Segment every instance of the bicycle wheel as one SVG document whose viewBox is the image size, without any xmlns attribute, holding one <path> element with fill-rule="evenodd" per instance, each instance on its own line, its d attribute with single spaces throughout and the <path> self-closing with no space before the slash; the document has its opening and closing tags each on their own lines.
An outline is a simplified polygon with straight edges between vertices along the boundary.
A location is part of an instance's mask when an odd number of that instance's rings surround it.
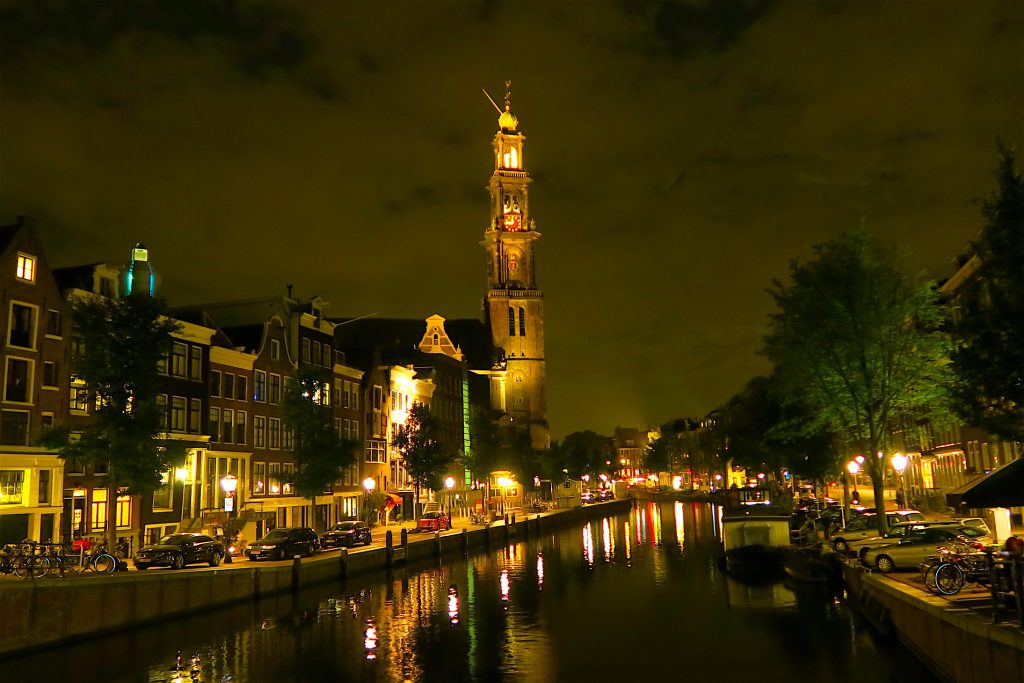
<svg viewBox="0 0 1024 683">
<path fill-rule="evenodd" d="M 117 569 L 118 563 L 115 557 L 114 557 L 108 553 L 100 553 L 93 558 L 91 563 L 92 567 L 95 572 L 108 574 L 112 573 Z"/>
<path fill-rule="evenodd" d="M 20 578 L 43 578 L 49 571 L 50 565 L 49 558 L 43 556 L 30 555 L 19 557 L 16 561 L 14 567 L 14 574 Z"/>
<path fill-rule="evenodd" d="M 949 563 L 945 563 L 937 568 L 934 579 L 937 591 L 943 595 L 954 595 L 962 589 L 965 579 L 963 570 L 955 564 Z"/>
<path fill-rule="evenodd" d="M 944 564 L 940 563 L 928 564 L 922 567 L 922 573 L 925 586 L 928 590 L 934 593 L 939 593 L 935 581 L 935 576 L 938 570 Z"/>
</svg>

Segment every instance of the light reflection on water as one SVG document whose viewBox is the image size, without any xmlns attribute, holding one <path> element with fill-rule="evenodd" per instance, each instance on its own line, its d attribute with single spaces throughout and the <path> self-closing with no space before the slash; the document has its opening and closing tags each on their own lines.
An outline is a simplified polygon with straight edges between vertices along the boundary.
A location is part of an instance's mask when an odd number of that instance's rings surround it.
<svg viewBox="0 0 1024 683">
<path fill-rule="evenodd" d="M 828 595 L 778 584 L 745 585 L 716 570 L 716 509 L 692 503 L 642 504 L 628 514 L 605 518 L 461 558 L 351 579 L 345 584 L 316 587 L 294 596 L 282 596 L 61 649 L 61 658 L 45 654 L 9 661 L 4 670 L 26 672 L 25 681 L 72 676 L 81 683 L 175 679 L 176 652 L 181 649 L 191 672 L 191 655 L 198 655 L 198 681 L 221 683 L 307 681 L 583 681 L 682 680 L 749 681 L 755 665 L 758 680 L 768 683 L 804 677 L 827 683 L 897 680 L 932 681 L 904 651 L 884 652 L 855 624 L 843 603 Z M 73 666 L 108 652 L 127 653 L 112 667 Z"/>
</svg>

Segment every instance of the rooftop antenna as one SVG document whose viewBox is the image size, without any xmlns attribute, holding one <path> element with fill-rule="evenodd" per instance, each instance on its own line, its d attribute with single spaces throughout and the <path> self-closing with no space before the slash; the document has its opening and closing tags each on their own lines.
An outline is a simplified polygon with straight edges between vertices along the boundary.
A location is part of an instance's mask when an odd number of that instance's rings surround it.
<svg viewBox="0 0 1024 683">
<path fill-rule="evenodd" d="M 487 98 L 494 107 L 499 114 L 499 115 L 503 113 L 503 110 L 499 107 L 491 96 L 487 93 L 486 89 L 481 89 Z"/>
</svg>

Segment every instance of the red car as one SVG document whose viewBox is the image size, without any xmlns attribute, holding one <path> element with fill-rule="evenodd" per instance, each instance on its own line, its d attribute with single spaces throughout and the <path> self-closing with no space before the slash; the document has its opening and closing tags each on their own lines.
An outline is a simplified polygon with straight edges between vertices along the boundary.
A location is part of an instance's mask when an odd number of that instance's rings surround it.
<svg viewBox="0 0 1024 683">
<path fill-rule="evenodd" d="M 439 512 L 428 512 L 421 517 L 416 528 L 420 531 L 439 531 L 451 529 L 451 522 L 446 514 Z"/>
</svg>

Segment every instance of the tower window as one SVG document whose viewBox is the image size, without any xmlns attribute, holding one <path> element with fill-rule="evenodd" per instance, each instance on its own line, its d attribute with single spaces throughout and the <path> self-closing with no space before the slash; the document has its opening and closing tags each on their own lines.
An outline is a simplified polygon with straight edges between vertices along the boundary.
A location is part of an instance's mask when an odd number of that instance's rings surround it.
<svg viewBox="0 0 1024 683">
<path fill-rule="evenodd" d="M 509 336 L 515 336 L 516 332 L 515 317 L 515 311 L 513 307 L 508 307 L 508 316 Z"/>
<path fill-rule="evenodd" d="M 520 336 L 526 336 L 526 327 L 525 310 L 522 306 L 519 309 L 519 332 Z"/>
<path fill-rule="evenodd" d="M 432 340 L 433 338 L 433 346 L 437 347 L 438 345 L 439 347 L 439 336 L 438 334 L 434 334 Z"/>
<path fill-rule="evenodd" d="M 510 167 L 514 169 L 519 167 L 518 153 L 516 147 L 511 147 L 510 152 Z"/>
</svg>

